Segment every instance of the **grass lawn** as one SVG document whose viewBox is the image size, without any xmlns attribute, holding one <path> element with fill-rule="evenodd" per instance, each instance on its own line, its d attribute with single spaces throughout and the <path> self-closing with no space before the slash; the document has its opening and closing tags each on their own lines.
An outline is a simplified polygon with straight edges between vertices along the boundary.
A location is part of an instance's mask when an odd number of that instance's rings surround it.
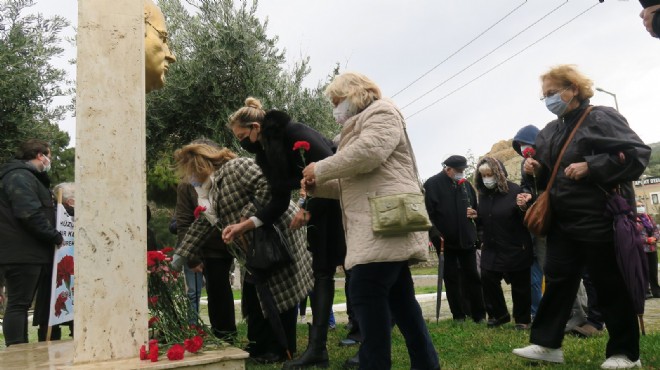
<svg viewBox="0 0 660 370">
<path fill-rule="evenodd" d="M 564 342 L 565 363 L 561 365 L 549 364 L 534 364 L 511 354 L 512 349 L 528 345 L 529 332 L 515 331 L 510 323 L 494 330 L 471 322 L 455 323 L 450 320 L 444 320 L 437 324 L 433 322 L 428 323 L 433 342 L 440 356 L 442 369 L 550 369 L 554 370 L 575 369 L 598 369 L 603 360 L 607 335 L 588 339 L 583 339 L 567 336 Z M 330 369 L 341 369 L 343 361 L 354 355 L 358 347 L 339 347 L 337 342 L 345 336 L 344 325 L 339 325 L 336 330 L 330 330 L 328 343 L 330 358 Z M 641 338 L 641 356 L 643 367 L 649 369 L 656 369 L 660 367 L 660 333 L 655 332 Z M 392 369 L 409 369 L 410 365 L 405 343 L 399 332 L 395 328 L 392 340 Z M 302 352 L 306 348 L 307 327 L 298 324 L 298 350 Z M 260 365 L 247 361 L 247 369 L 280 369 L 282 365 Z M 245 325 L 241 324 L 239 329 L 244 337 Z"/>
</svg>

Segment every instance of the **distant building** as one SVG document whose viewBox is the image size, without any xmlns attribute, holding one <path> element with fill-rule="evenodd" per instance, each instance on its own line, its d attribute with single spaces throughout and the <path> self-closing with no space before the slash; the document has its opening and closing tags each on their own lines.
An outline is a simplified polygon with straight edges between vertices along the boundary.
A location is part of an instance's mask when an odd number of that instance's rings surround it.
<svg viewBox="0 0 660 370">
<path fill-rule="evenodd" d="M 633 182 L 637 200 L 643 203 L 648 213 L 655 216 L 657 220 L 660 210 L 660 177 L 649 177 L 644 176 L 639 180 Z"/>
</svg>

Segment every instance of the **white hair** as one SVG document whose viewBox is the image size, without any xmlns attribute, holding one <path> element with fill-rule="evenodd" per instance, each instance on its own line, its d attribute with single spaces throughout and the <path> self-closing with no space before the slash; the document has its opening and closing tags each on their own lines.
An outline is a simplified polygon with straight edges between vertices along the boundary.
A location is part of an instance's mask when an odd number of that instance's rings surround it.
<svg viewBox="0 0 660 370">
<path fill-rule="evenodd" d="M 71 182 L 65 182 L 59 184 L 54 187 L 53 192 L 57 195 L 60 190 L 62 191 L 62 201 L 64 204 L 67 200 L 71 199 L 75 199 L 75 183 Z"/>
</svg>

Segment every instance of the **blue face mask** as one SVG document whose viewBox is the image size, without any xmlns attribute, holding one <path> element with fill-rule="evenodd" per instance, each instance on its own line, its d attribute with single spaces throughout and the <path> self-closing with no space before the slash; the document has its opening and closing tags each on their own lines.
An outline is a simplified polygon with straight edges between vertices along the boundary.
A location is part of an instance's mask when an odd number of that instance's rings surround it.
<svg viewBox="0 0 660 370">
<path fill-rule="evenodd" d="M 196 178 L 191 176 L 189 180 L 189 183 L 194 187 L 201 187 L 202 183 L 202 182 L 197 181 L 197 179 Z"/>
<path fill-rule="evenodd" d="M 559 117 L 563 116 L 573 98 L 568 102 L 564 102 L 560 95 L 564 91 L 553 94 L 545 99 L 545 103 L 548 110 Z"/>
</svg>

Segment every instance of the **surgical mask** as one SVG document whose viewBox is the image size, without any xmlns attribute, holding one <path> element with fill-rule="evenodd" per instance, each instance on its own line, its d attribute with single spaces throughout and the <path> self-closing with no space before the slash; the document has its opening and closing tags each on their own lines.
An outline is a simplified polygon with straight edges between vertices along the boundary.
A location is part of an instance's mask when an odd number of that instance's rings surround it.
<svg viewBox="0 0 660 370">
<path fill-rule="evenodd" d="M 455 172 L 455 173 L 452 178 L 454 179 L 452 180 L 458 181 L 464 178 L 464 173 L 462 172 Z"/>
<path fill-rule="evenodd" d="M 42 171 L 45 172 L 49 172 L 51 169 L 51 163 L 52 163 L 50 159 L 46 156 L 43 157 L 47 160 L 47 164 L 41 163 L 44 164 L 44 167 Z"/>
<path fill-rule="evenodd" d="M 250 137 L 248 136 L 246 137 L 240 141 L 240 146 L 246 151 L 254 154 L 255 153 L 261 148 L 261 146 L 259 142 L 251 142 Z"/>
<path fill-rule="evenodd" d="M 338 124 L 342 125 L 350 118 L 356 114 L 357 108 L 350 102 L 348 98 L 345 98 L 342 102 L 337 105 L 333 110 L 333 115 L 335 119 Z"/>
<path fill-rule="evenodd" d="M 193 176 L 191 176 L 189 180 L 189 183 L 194 187 L 200 187 L 202 184 L 203 183 L 199 181 Z"/>
<path fill-rule="evenodd" d="M 638 214 L 642 214 L 645 213 L 645 207 L 637 207 L 637 212 Z"/>
<path fill-rule="evenodd" d="M 495 188 L 497 184 L 497 181 L 494 176 L 490 176 L 492 177 L 483 177 L 482 180 L 486 188 L 491 189 Z"/>
<path fill-rule="evenodd" d="M 532 147 L 534 146 L 526 144 L 522 144 L 521 146 L 520 144 L 520 152 L 523 153 L 526 149 L 530 148 L 534 148 Z"/>
<path fill-rule="evenodd" d="M 563 116 L 573 98 L 568 102 L 564 102 L 561 98 L 561 92 L 558 92 L 550 96 L 545 99 L 545 103 L 548 110 L 559 117 Z"/>
</svg>

